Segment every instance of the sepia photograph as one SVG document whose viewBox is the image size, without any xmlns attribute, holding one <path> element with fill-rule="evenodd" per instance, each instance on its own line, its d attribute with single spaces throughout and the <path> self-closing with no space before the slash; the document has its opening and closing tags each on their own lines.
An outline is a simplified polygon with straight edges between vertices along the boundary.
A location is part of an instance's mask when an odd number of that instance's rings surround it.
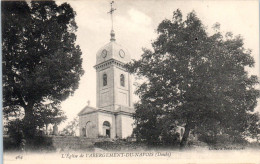
<svg viewBox="0 0 260 164">
<path fill-rule="evenodd" d="M 50 0 L 46 1 L 22 0 L 17 1 L 1 0 L 2 108 L 3 164 L 31 163 L 122 163 L 260 163 L 260 109 L 259 4 L 259 0 L 97 0 Z"/>
</svg>

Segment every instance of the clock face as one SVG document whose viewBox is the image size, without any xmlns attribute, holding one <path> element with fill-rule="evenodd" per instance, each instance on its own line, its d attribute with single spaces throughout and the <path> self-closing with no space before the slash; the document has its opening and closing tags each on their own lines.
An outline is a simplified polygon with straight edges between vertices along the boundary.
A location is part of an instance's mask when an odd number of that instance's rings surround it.
<svg viewBox="0 0 260 164">
<path fill-rule="evenodd" d="M 107 55 L 107 50 L 103 50 L 102 52 L 102 56 L 104 59 Z"/>
<path fill-rule="evenodd" d="M 121 49 L 119 52 L 120 57 L 123 58 L 125 57 L 125 52 Z"/>
</svg>

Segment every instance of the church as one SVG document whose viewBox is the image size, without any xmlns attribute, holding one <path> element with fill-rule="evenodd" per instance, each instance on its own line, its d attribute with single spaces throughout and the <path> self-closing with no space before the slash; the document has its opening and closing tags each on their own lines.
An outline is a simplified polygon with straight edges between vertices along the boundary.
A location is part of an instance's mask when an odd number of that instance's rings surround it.
<svg viewBox="0 0 260 164">
<path fill-rule="evenodd" d="M 98 50 L 96 56 L 96 64 L 94 67 L 96 70 L 96 81 L 97 85 L 96 92 L 96 104 L 97 108 L 92 107 L 88 105 L 81 110 L 78 114 L 79 118 L 79 128 L 81 137 L 94 138 L 104 137 L 111 138 L 124 138 L 128 137 L 132 135 L 134 121 L 132 117 L 135 110 L 134 111 L 132 100 L 132 90 L 131 75 L 127 71 L 124 66 L 126 63 L 130 62 L 131 58 L 130 55 L 126 49 L 116 42 L 115 35 L 113 28 L 112 27 L 111 33 L 111 37 L 110 42 Z"/>
</svg>

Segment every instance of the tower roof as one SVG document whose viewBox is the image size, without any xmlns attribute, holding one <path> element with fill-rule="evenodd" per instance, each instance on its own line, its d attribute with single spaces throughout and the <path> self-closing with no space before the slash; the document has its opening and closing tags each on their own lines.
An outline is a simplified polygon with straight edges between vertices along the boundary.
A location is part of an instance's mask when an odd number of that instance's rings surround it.
<svg viewBox="0 0 260 164">
<path fill-rule="evenodd" d="M 110 41 L 110 42 L 98 50 L 97 54 L 96 55 L 96 66 L 106 61 L 113 59 L 123 63 L 127 63 L 130 62 L 131 58 L 129 53 L 128 52 L 124 47 L 117 43 L 116 44 L 115 33 L 113 29 L 113 14 L 116 9 L 114 8 L 113 7 L 114 1 L 113 1 L 110 3 L 111 7 L 110 11 L 108 12 L 111 16 L 111 22 L 112 24 L 110 36 L 111 36 Z"/>
<path fill-rule="evenodd" d="M 99 49 L 96 55 L 96 65 L 97 65 L 104 62 L 109 60 L 112 59 L 119 61 L 123 63 L 127 63 L 131 61 L 131 57 L 127 49 L 122 46 L 115 41 L 115 36 L 113 31 L 111 31 L 111 38 L 109 43 Z"/>
</svg>

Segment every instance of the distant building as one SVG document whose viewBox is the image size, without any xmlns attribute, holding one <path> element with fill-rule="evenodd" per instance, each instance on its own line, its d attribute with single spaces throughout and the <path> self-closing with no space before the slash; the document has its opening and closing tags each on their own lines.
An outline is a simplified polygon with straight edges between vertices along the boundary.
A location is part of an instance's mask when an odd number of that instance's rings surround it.
<svg viewBox="0 0 260 164">
<path fill-rule="evenodd" d="M 82 109 L 78 114 L 79 118 L 80 136 L 83 136 L 91 138 L 105 137 L 114 138 L 125 138 L 131 135 L 133 130 L 133 120 L 132 116 L 135 110 L 134 111 L 132 100 L 132 89 L 131 76 L 126 70 L 124 66 L 126 63 L 130 62 L 131 58 L 127 50 L 117 43 L 116 44 L 115 34 L 113 30 L 111 30 L 111 38 L 109 43 L 104 46 L 97 52 L 96 57 L 96 64 L 94 67 L 96 70 L 96 84 L 97 82 L 96 95 L 97 100 L 96 104 L 97 108 L 91 107 L 89 105 Z"/>
</svg>

